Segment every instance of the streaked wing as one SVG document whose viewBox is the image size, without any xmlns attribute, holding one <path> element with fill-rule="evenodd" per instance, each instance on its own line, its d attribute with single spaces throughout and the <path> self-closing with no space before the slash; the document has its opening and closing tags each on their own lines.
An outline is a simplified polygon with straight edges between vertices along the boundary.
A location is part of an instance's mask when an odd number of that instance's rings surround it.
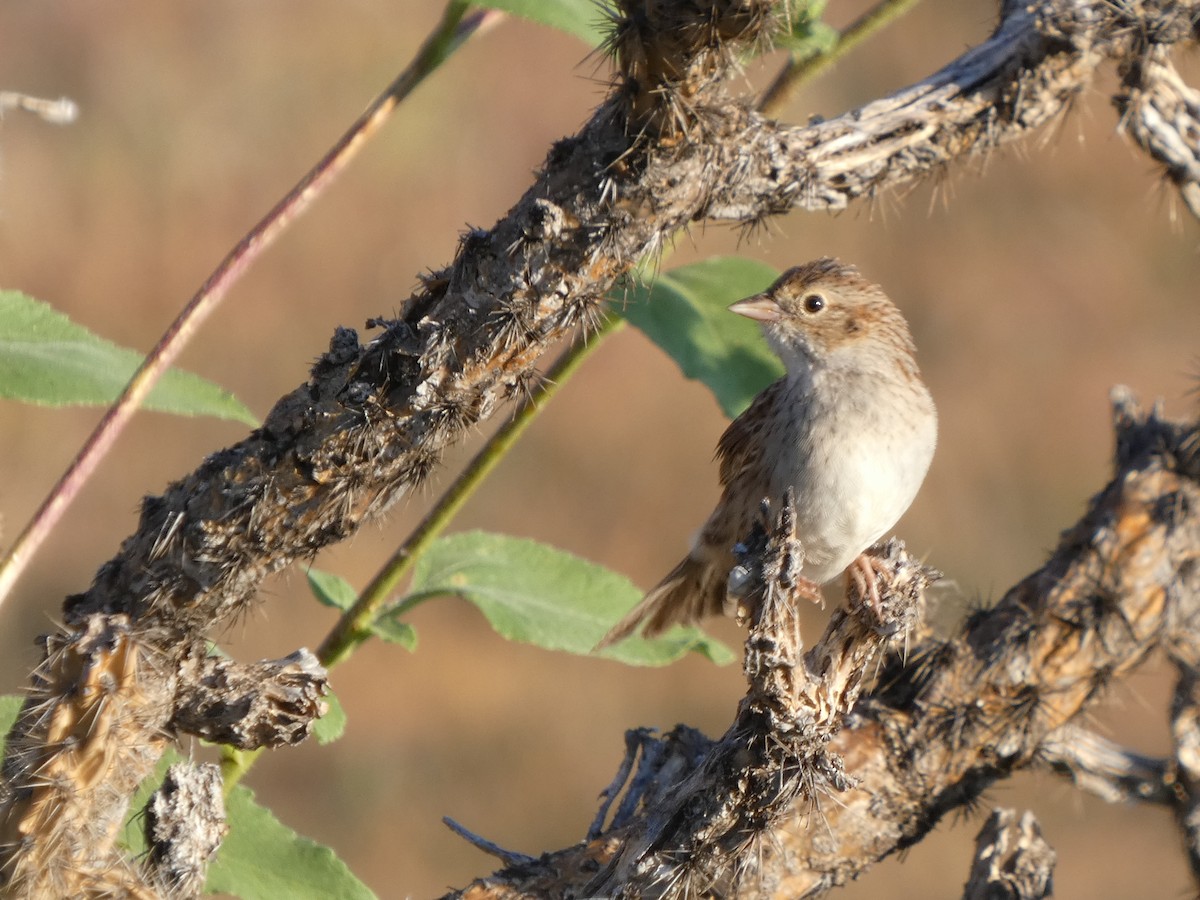
<svg viewBox="0 0 1200 900">
<path fill-rule="evenodd" d="M 715 454 L 720 462 L 720 482 L 724 487 L 743 479 L 741 474 L 751 469 L 760 479 L 763 471 L 762 460 L 765 432 L 776 419 L 776 407 L 784 396 L 786 378 L 781 378 L 762 391 L 745 411 L 732 422 L 721 437 Z"/>
</svg>

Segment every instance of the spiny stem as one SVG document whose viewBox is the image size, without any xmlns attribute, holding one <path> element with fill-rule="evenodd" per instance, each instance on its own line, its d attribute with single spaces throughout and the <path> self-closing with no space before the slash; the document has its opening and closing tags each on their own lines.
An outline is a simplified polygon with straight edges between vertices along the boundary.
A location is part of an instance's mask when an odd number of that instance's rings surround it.
<svg viewBox="0 0 1200 900">
<path fill-rule="evenodd" d="M 370 636 L 370 626 L 387 600 L 421 555 L 548 402 L 577 368 L 606 338 L 624 326 L 624 320 L 611 314 L 588 339 L 567 350 L 552 367 L 539 394 L 523 403 L 510 421 L 504 424 L 476 455 L 435 506 L 366 587 L 351 608 L 344 613 L 319 647 L 318 658 L 329 669 L 348 658 L 356 646 Z M 769 113 L 781 106 L 787 94 L 825 69 L 863 40 L 914 5 L 919 0 L 884 0 L 846 29 L 830 52 L 801 61 L 791 60 L 759 102 L 759 109 Z M 227 793 L 246 773 L 262 751 L 242 751 L 224 747 L 221 764 Z M 430 596 L 424 594 L 413 596 L 411 604 L 401 599 L 394 612 L 406 612 Z"/>
<path fill-rule="evenodd" d="M 0 605 L 46 538 L 163 374 L 238 279 L 263 252 L 322 193 L 371 136 L 375 134 L 403 99 L 469 38 L 498 21 L 502 14 L 483 10 L 466 17 L 466 0 L 451 0 L 436 30 L 430 35 L 414 60 L 373 102 L 320 161 L 234 246 L 170 325 L 100 422 L 0 563 Z"/>
<path fill-rule="evenodd" d="M 325 667 L 331 668 L 344 660 L 360 642 L 370 636 L 370 625 L 415 562 L 458 512 L 495 466 L 507 453 L 545 406 L 600 343 L 623 326 L 625 320 L 610 314 L 589 337 L 566 350 L 547 373 L 544 384 L 518 407 L 513 416 L 496 431 L 453 482 L 433 508 L 375 576 L 350 609 L 345 612 L 320 646 L 317 656 Z M 409 605 L 402 600 L 395 612 L 407 611 L 430 595 L 419 595 Z"/>
<path fill-rule="evenodd" d="M 322 642 L 317 655 L 325 668 L 332 668 L 349 657 L 357 646 L 371 635 L 370 626 L 388 599 L 416 561 L 471 496 L 480 484 L 589 355 L 596 350 L 606 337 L 619 331 L 626 324 L 622 318 L 609 314 L 594 332 L 565 351 L 547 373 L 539 391 L 520 405 L 512 417 L 494 433 L 405 541 L 379 571 Z M 221 767 L 226 795 L 243 778 L 263 751 L 259 749 L 246 751 L 224 746 L 221 755 Z M 396 613 L 407 611 L 431 595 L 421 594 L 413 597 L 411 603 L 400 601 Z"/>
<path fill-rule="evenodd" d="M 875 33 L 910 10 L 920 0 L 883 0 L 866 12 L 840 33 L 835 45 L 826 52 L 802 56 L 793 54 L 787 63 L 764 93 L 757 107 L 762 112 L 774 114 L 785 104 L 800 85 L 822 73 Z"/>
<path fill-rule="evenodd" d="M 538 395 L 522 405 L 510 421 L 500 428 L 462 472 L 430 512 L 372 580 L 352 607 L 345 612 L 320 646 L 317 657 L 329 669 L 348 657 L 355 646 L 369 637 L 371 625 L 390 596 L 432 540 L 436 538 L 492 469 L 507 452 L 544 405 L 590 353 L 594 352 L 604 338 L 618 329 L 624 321 L 611 315 L 589 340 L 567 350 L 547 375 L 547 383 Z M 918 1 L 914 0 L 884 0 L 843 32 L 834 48 L 818 57 L 808 59 L 804 68 L 784 71 L 772 86 L 793 87 L 810 78 Z M 430 596 L 418 595 L 409 604 L 402 600 L 394 612 L 407 611 Z M 764 96 L 763 105 L 776 102 Z"/>
</svg>

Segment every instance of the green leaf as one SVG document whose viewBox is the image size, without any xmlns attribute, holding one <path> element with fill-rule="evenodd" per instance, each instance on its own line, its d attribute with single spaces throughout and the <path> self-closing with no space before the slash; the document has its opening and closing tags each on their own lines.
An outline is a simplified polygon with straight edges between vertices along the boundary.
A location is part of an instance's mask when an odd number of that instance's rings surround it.
<svg viewBox="0 0 1200 900">
<path fill-rule="evenodd" d="M 226 815 L 230 830 L 209 870 L 206 888 L 207 893 L 224 893 L 247 900 L 273 900 L 280 897 L 299 900 L 336 897 L 351 900 L 373 898 L 372 892 L 355 877 L 331 849 L 301 836 L 280 823 L 271 812 L 256 803 L 252 792 L 239 786 L 226 799 Z M 134 857 L 146 852 L 143 810 L 152 793 L 159 788 L 169 766 L 183 759 L 177 751 L 168 749 L 156 767 L 154 774 L 143 781 L 131 802 L 132 813 L 126 823 L 121 842 Z"/>
<path fill-rule="evenodd" d="M 393 613 L 389 611 L 383 611 L 371 625 L 371 629 L 374 634 L 386 642 L 399 645 L 410 652 L 415 652 L 417 645 L 417 635 L 415 629 L 410 625 L 395 618 Z"/>
<path fill-rule="evenodd" d="M 317 600 L 323 604 L 344 611 L 348 610 L 357 599 L 357 592 L 346 580 L 334 574 L 310 566 L 306 574 L 309 586 Z"/>
<path fill-rule="evenodd" d="M 0 291 L 0 397 L 45 406 L 104 406 L 115 400 L 141 361 L 142 355 L 104 340 L 42 302 L 15 291 Z M 254 425 L 259 424 L 251 412 L 228 391 L 194 374 L 174 369 L 167 372 L 151 392 L 145 404 L 148 409 L 184 415 L 208 415 Z"/>
<path fill-rule="evenodd" d="M 3 758 L 5 744 L 9 732 L 17 720 L 19 713 L 24 701 L 24 697 L 17 695 L 2 695 L 0 699 L 0 758 Z"/>
<path fill-rule="evenodd" d="M 309 585 L 319 602 L 346 612 L 358 599 L 357 593 L 347 581 L 339 576 L 311 567 L 307 573 Z M 417 633 L 411 625 L 398 620 L 394 609 L 384 609 L 370 626 L 373 634 L 386 642 L 397 644 L 411 652 L 415 651 L 417 644 Z"/>
<path fill-rule="evenodd" d="M 776 47 L 789 50 L 794 57 L 805 59 L 830 52 L 836 45 L 840 37 L 838 30 L 820 20 L 826 6 L 826 0 L 797 0 L 788 16 L 790 28 L 775 36 L 774 43 Z"/>
<path fill-rule="evenodd" d="M 343 736 L 347 723 L 347 716 L 335 693 L 329 692 L 321 699 L 327 706 L 327 712 L 313 723 L 312 734 L 320 745 L 324 745 L 334 742 Z"/>
<path fill-rule="evenodd" d="M 366 900 L 375 896 L 329 848 L 303 837 L 280 823 L 270 811 L 258 805 L 249 790 L 237 786 L 226 801 L 226 813 L 230 831 L 209 871 L 207 891 L 225 893 L 247 900 L 273 900 L 284 897 L 300 900 L 337 897 L 341 900 Z M 168 748 L 156 765 L 154 773 L 142 782 L 131 801 L 131 813 L 124 826 L 121 843 L 135 857 L 146 852 L 143 810 L 153 792 L 159 788 L 169 766 L 184 759 L 176 750 Z M 6 736 L 16 719 L 23 701 L 22 696 L 0 696 L 0 754 Z M 317 723 L 318 740 L 325 743 L 335 738 L 322 739 L 319 734 L 322 724 L 340 714 L 343 728 L 345 719 L 340 706 L 332 697 L 326 697 L 332 702 L 330 712 Z"/>
<path fill-rule="evenodd" d="M 607 5 L 593 0 L 482 0 L 478 6 L 500 10 L 556 29 L 579 37 L 593 47 L 597 46 L 605 39 L 610 28 Z"/>
<path fill-rule="evenodd" d="M 589 654 L 611 626 L 643 596 L 641 591 L 619 574 L 555 548 L 530 540 L 474 531 L 436 540 L 415 564 L 411 591 L 422 594 L 445 593 L 460 595 L 478 607 L 498 633 L 506 638 L 578 654 Z M 633 638 L 601 651 L 602 656 L 637 665 L 666 665 L 689 651 L 698 651 L 721 665 L 734 659 L 730 651 L 695 628 L 677 628 L 656 639 Z"/>
<path fill-rule="evenodd" d="M 612 301 L 616 310 L 674 359 L 686 377 L 699 380 L 711 389 L 723 411 L 731 418 L 743 411 L 760 391 L 783 374 L 783 365 L 768 348 L 758 327 L 752 321 L 727 311 L 729 304 L 766 288 L 779 274 L 764 263 L 736 257 L 716 258 L 663 273 L 649 287 L 641 286 L 631 290 L 624 306 L 617 300 Z"/>
<path fill-rule="evenodd" d="M 257 804 L 251 790 L 238 786 L 226 800 L 230 832 L 209 872 L 206 888 L 209 893 L 227 893 L 246 900 L 274 900 L 285 897 L 291 900 L 323 900 L 330 898 L 341 900 L 367 900 L 376 896 L 357 879 L 331 849 L 301 836 L 281 823 L 270 811 Z"/>
<path fill-rule="evenodd" d="M 145 833 L 145 821 L 144 810 L 152 794 L 160 788 L 170 765 L 184 761 L 184 757 L 173 748 L 168 747 L 158 761 L 152 774 L 144 778 L 131 798 L 129 808 L 130 812 L 124 824 L 120 842 L 132 857 L 142 857 L 148 849 Z"/>
<path fill-rule="evenodd" d="M 795 57 L 804 60 L 831 52 L 837 45 L 840 38 L 840 31 L 823 22 L 800 20 L 794 23 L 790 31 L 782 33 L 776 40 L 776 46 L 782 49 L 787 49 Z"/>
</svg>

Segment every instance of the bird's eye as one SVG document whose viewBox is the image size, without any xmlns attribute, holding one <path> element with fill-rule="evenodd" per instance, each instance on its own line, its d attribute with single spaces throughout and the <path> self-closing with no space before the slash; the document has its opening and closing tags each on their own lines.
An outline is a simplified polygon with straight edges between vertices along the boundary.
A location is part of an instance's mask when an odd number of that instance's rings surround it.
<svg viewBox="0 0 1200 900">
<path fill-rule="evenodd" d="M 805 311 L 809 313 L 816 313 L 825 308 L 826 302 L 825 298 L 819 293 L 810 293 L 803 297 L 802 304 Z"/>
</svg>

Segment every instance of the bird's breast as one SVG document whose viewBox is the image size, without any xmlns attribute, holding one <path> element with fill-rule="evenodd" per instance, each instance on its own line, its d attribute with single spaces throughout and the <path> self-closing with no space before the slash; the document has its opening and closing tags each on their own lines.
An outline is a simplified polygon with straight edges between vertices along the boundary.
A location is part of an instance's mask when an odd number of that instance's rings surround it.
<svg viewBox="0 0 1200 900">
<path fill-rule="evenodd" d="M 804 575 L 821 584 L 835 577 L 860 553 L 880 538 L 894 525 L 914 499 L 930 463 L 936 439 L 936 414 L 926 390 L 893 392 L 884 384 L 861 383 L 848 385 L 818 378 L 786 401 L 793 409 L 782 417 L 789 422 L 779 446 L 773 448 L 771 496 L 780 497 L 791 486 L 796 496 L 797 530 L 805 550 Z"/>
</svg>

